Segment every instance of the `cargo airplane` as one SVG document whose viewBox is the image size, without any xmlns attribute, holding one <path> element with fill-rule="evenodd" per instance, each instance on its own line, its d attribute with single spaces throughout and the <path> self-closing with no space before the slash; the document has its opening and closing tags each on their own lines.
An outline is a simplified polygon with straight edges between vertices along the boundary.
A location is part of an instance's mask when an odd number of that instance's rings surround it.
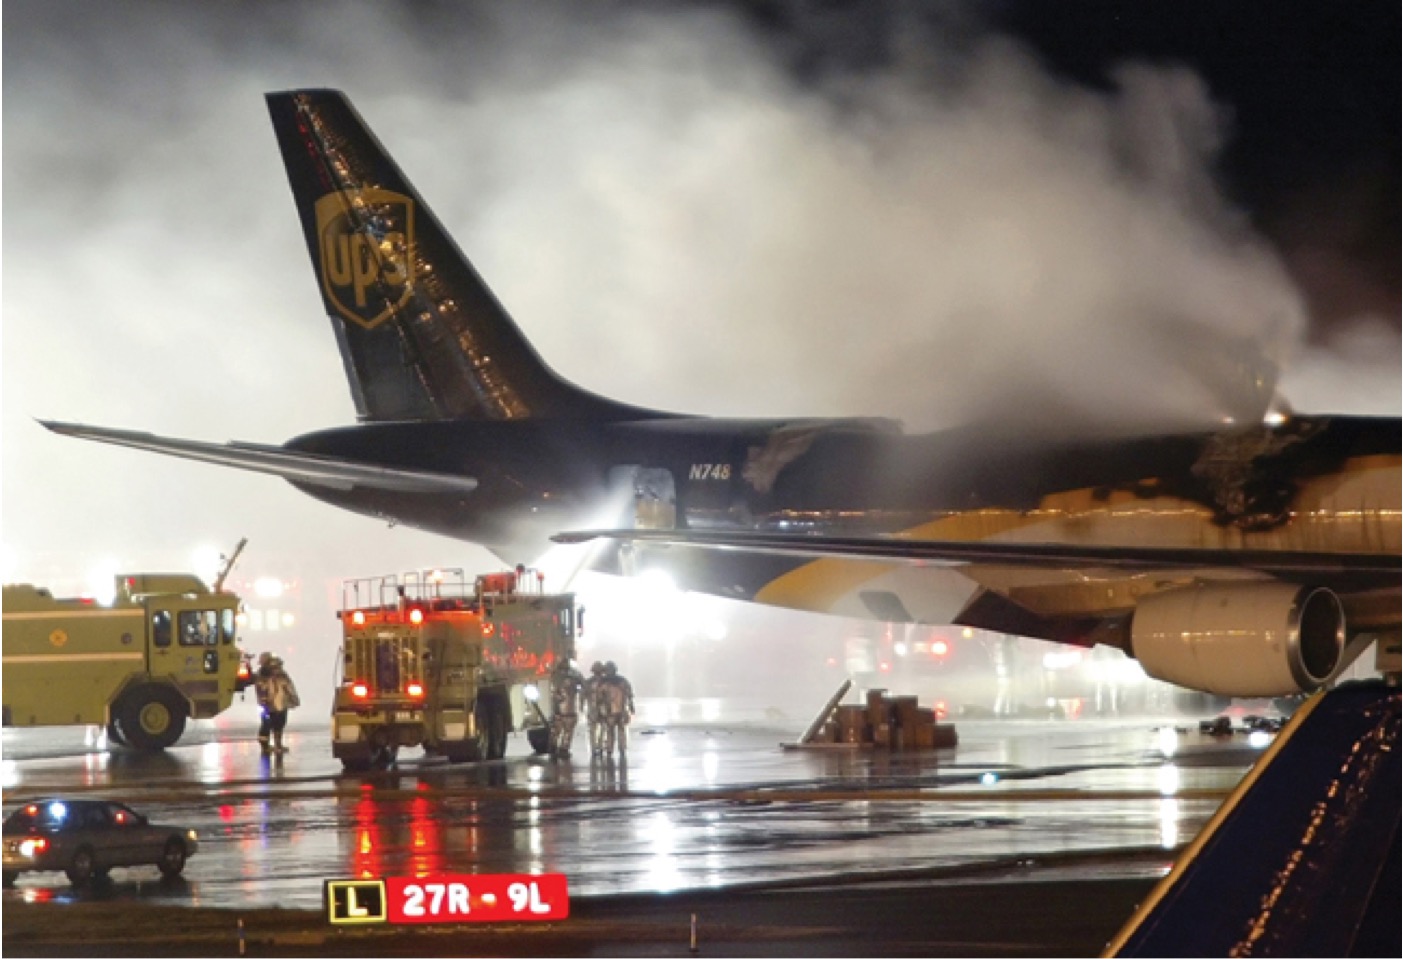
<svg viewBox="0 0 1403 959">
<path fill-rule="evenodd" d="M 624 405 L 569 384 L 545 364 L 345 98 L 333 90 L 298 90 L 267 97 L 321 297 L 341 351 L 360 423 L 300 436 L 281 446 L 205 442 L 68 423 L 44 423 L 59 433 L 281 476 L 303 491 L 341 508 L 486 545 L 510 561 L 550 541 L 595 542 L 600 566 L 664 565 L 684 587 L 759 603 L 900 622 L 951 623 L 1081 645 L 1109 644 L 1129 652 L 1153 677 L 1221 695 L 1268 696 L 1325 687 L 1371 639 L 1392 652 L 1393 683 L 1350 683 L 1311 698 L 1107 950 L 1116 955 L 1398 955 L 1400 526 L 1400 420 L 1302 415 L 1210 432 L 1079 443 L 1009 437 L 987 427 L 908 436 L 893 422 L 869 419 L 727 419 L 687 416 Z"/>
<path fill-rule="evenodd" d="M 359 423 L 296 437 L 281 446 L 196 441 L 72 423 L 43 422 L 58 433 L 281 476 L 306 493 L 347 510 L 485 545 L 510 561 L 557 542 L 599 541 L 598 564 L 617 573 L 660 564 L 684 587 L 745 601 L 894 622 L 948 623 L 1081 645 L 1110 644 L 1136 657 L 1150 676 L 1225 696 L 1270 696 L 1320 688 L 1376 637 L 1397 644 L 1400 626 L 1400 424 L 1397 418 L 1301 416 L 1210 432 L 1076 443 L 1001 439 L 996 430 L 967 428 L 914 436 L 880 419 L 732 419 L 681 415 L 618 403 L 569 383 L 548 367 L 342 93 L 300 89 L 266 97 L 318 286 L 344 362 Z"/>
</svg>

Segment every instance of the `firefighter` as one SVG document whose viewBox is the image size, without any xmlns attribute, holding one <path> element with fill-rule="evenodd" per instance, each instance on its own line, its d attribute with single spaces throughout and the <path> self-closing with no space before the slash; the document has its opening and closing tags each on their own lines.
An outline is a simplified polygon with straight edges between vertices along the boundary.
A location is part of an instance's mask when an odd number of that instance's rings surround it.
<svg viewBox="0 0 1403 959">
<path fill-rule="evenodd" d="M 601 756 L 604 737 L 604 727 L 603 714 L 600 709 L 601 685 L 603 678 L 603 664 L 596 660 L 590 667 L 590 677 L 584 681 L 582 691 L 586 709 L 586 716 L 589 726 L 591 757 Z"/>
<path fill-rule="evenodd" d="M 611 758 L 616 744 L 621 759 L 626 756 L 627 744 L 627 725 L 635 710 L 633 691 L 630 682 L 618 673 L 616 665 L 610 660 L 603 666 L 603 677 L 600 684 L 600 704 L 605 732 L 604 755 Z"/>
<path fill-rule="evenodd" d="M 268 695 L 272 673 L 273 654 L 265 651 L 259 656 L 257 669 L 254 674 L 255 695 L 260 715 L 260 725 L 258 733 L 258 739 L 263 755 L 271 754 L 270 736 L 271 730 L 268 703 Z"/>
<path fill-rule="evenodd" d="M 286 752 L 283 742 L 283 733 L 287 723 L 289 709 L 300 707 L 300 699 L 292 679 L 285 669 L 281 657 L 271 656 L 269 664 L 270 673 L 267 683 L 267 709 L 268 723 L 272 738 L 272 752 L 278 754 Z"/>
<path fill-rule="evenodd" d="M 579 696 L 585 684 L 585 679 L 572 665 L 568 659 L 561 659 L 556 665 L 552 681 L 551 754 L 558 759 L 570 759 L 570 749 L 578 719 L 578 708 Z"/>
</svg>

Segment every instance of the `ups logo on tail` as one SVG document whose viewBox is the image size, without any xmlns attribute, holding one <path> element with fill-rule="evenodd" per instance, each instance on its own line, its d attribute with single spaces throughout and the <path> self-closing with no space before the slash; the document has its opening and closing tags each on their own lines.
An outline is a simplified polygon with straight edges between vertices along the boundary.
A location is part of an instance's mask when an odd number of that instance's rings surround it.
<svg viewBox="0 0 1403 959">
<path fill-rule="evenodd" d="M 367 188 L 326 194 L 315 202 L 319 259 L 318 267 L 327 301 L 345 318 L 369 329 L 381 323 L 406 303 L 413 289 L 414 237 L 414 202 L 408 197 L 385 189 Z"/>
</svg>

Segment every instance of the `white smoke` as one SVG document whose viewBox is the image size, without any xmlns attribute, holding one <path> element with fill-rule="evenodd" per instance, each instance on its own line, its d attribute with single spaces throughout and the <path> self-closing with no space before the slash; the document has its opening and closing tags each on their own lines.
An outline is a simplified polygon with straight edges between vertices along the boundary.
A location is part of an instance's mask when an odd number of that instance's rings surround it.
<svg viewBox="0 0 1403 959">
<path fill-rule="evenodd" d="M 1202 425 L 1250 413 L 1261 398 L 1240 386 L 1261 355 L 1285 358 L 1306 324 L 1301 300 L 1274 255 L 1222 197 L 1208 171 L 1230 128 L 1200 81 L 1184 68 L 1126 64 L 1108 92 L 1056 81 L 1019 45 L 1004 39 L 911 43 L 905 60 L 881 73 L 802 83 L 743 21 L 717 8 L 489 4 L 93 3 L 10 0 L 5 11 L 3 514 L 6 578 L 78 577 L 99 556 L 123 568 L 186 567 L 193 547 L 250 537 L 244 570 L 280 564 L 316 598 L 305 660 L 289 655 L 293 671 L 329 679 L 335 626 L 327 617 L 337 578 L 442 564 L 488 569 L 497 563 L 477 549 L 336 512 L 271 479 L 53 437 L 31 418 L 66 419 L 208 439 L 274 442 L 354 418 L 261 96 L 267 90 L 313 85 L 344 88 L 550 364 L 585 387 L 645 406 L 734 415 L 893 414 L 918 429 L 983 415 L 1122 431 Z M 1398 412 L 1397 322 L 1343 340 L 1332 354 L 1313 347 L 1283 381 L 1298 409 Z M 1360 369 L 1379 370 L 1383 389 L 1367 386 Z"/>
</svg>

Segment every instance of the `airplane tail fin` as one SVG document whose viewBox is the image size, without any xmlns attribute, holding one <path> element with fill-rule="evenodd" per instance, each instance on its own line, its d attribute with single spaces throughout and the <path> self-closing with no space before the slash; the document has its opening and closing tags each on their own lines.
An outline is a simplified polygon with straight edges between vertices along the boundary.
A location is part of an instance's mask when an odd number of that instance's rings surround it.
<svg viewBox="0 0 1403 959">
<path fill-rule="evenodd" d="M 512 420 L 530 417 L 616 419 L 658 415 L 613 402 L 572 385 L 549 369 L 343 94 L 332 90 L 299 90 L 267 94 L 268 105 L 323 300 L 338 341 L 359 418 L 364 421 L 467 419 Z"/>
<path fill-rule="evenodd" d="M 1305 702 L 1282 733 L 1105 952 L 1104 956 L 1350 956 L 1399 955 L 1400 690 L 1381 681 L 1347 683 Z"/>
</svg>

